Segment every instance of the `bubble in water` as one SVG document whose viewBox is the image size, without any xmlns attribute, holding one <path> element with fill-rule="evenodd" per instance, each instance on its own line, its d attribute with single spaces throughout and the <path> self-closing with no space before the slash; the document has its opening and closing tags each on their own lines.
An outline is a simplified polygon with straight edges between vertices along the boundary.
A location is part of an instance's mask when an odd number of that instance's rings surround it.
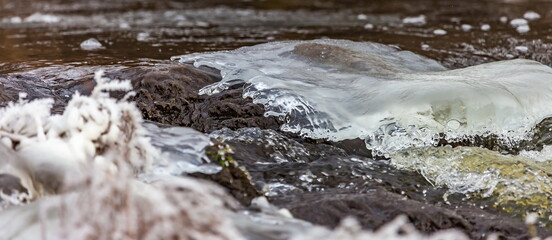
<svg viewBox="0 0 552 240">
<path fill-rule="evenodd" d="M 456 130 L 457 129 L 460 127 L 460 122 L 456 120 L 452 119 L 454 120 L 450 120 L 447 124 L 447 127 L 450 129 Z"/>
</svg>

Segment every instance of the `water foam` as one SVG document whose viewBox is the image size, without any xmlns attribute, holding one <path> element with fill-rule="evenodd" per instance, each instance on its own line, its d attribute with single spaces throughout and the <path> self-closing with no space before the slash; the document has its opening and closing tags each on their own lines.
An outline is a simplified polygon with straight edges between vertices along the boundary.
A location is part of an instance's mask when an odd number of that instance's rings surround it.
<svg viewBox="0 0 552 240">
<path fill-rule="evenodd" d="M 256 102 L 265 105 L 267 115 L 277 116 L 286 121 L 281 130 L 298 133 L 306 137 L 336 141 L 359 138 L 365 139 L 369 148 L 386 155 L 406 148 L 433 145 L 439 140 L 439 134 L 444 134 L 449 141 L 465 140 L 466 136 L 496 136 L 509 142 L 515 142 L 530 137 L 530 130 L 537 123 L 552 114 L 552 105 L 548 104 L 552 98 L 552 69 L 535 61 L 525 60 L 514 60 L 497 62 L 455 70 L 448 70 L 437 62 L 407 51 L 401 51 L 393 47 L 375 43 L 340 40 L 315 40 L 311 41 L 293 41 L 268 43 L 236 50 L 178 56 L 172 59 L 185 63 L 193 62 L 195 66 L 207 66 L 221 70 L 223 80 L 200 90 L 201 94 L 215 94 L 235 84 L 245 82 L 250 85 L 244 92 L 244 97 L 251 97 Z"/>
<path fill-rule="evenodd" d="M 420 173 L 430 182 L 436 186 L 444 186 L 448 188 L 445 198 L 452 193 L 463 193 L 469 197 L 473 196 L 481 198 L 496 197 L 496 205 L 506 211 L 523 214 L 527 211 L 537 211 L 544 216 L 552 215 L 551 207 L 552 199 L 552 179 L 549 174 L 552 170 L 550 148 L 541 152 L 524 152 L 519 155 L 503 155 L 494 151 L 475 147 L 425 147 L 405 150 L 393 155 L 390 161 L 392 165 L 400 169 L 412 170 Z"/>
</svg>

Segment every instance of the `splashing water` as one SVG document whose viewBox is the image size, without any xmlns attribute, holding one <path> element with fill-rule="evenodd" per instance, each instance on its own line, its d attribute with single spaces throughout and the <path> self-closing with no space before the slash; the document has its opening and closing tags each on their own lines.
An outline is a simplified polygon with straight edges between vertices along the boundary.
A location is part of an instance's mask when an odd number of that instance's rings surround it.
<svg viewBox="0 0 552 240">
<path fill-rule="evenodd" d="M 469 136 L 484 136 L 495 135 L 507 142 L 514 143 L 531 137 L 530 129 L 552 113 L 552 105 L 548 104 L 552 99 L 552 69 L 535 61 L 525 60 L 514 60 L 491 63 L 457 70 L 448 70 L 434 61 L 407 51 L 401 51 L 389 46 L 366 42 L 362 43 L 343 40 L 303 41 L 275 42 L 229 51 L 195 54 L 173 57 L 183 63 L 193 62 L 195 66 L 207 66 L 220 70 L 224 80 L 200 90 L 201 94 L 215 94 L 235 84 L 246 82 L 250 84 L 242 96 L 253 98 L 255 103 L 264 104 L 267 115 L 277 116 L 286 121 L 281 130 L 293 132 L 312 138 L 327 139 L 335 141 L 359 138 L 366 140 L 367 147 L 380 154 L 387 155 L 411 147 L 435 145 L 443 133 L 448 141 L 466 140 Z"/>
<path fill-rule="evenodd" d="M 545 147 L 543 152 L 524 152 L 519 155 L 503 155 L 494 151 L 475 147 L 458 147 L 454 148 L 448 147 L 428 147 L 404 150 L 393 155 L 390 160 L 392 165 L 400 169 L 405 169 L 419 172 L 430 182 L 437 186 L 444 186 L 448 188 L 448 192 L 444 196 L 445 200 L 450 193 L 462 193 L 469 196 L 482 197 L 496 197 L 495 207 L 521 215 L 528 211 L 536 211 L 543 216 L 552 216 L 552 179 L 550 175 L 552 170 L 550 150 L 550 146 Z"/>
</svg>

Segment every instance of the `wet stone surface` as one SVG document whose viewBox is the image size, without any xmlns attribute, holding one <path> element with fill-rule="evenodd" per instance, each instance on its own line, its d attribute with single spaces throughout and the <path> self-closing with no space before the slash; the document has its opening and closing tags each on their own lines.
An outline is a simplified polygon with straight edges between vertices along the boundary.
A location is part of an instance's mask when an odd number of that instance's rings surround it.
<svg viewBox="0 0 552 240">
<path fill-rule="evenodd" d="M 86 95 L 93 87 L 92 77 L 95 70 L 104 69 L 108 77 L 131 80 L 137 94 L 134 98 L 145 119 L 169 125 L 192 127 L 230 145 L 234 150 L 232 156 L 239 167 L 226 170 L 216 176 L 197 176 L 215 181 L 224 186 L 246 206 L 254 195 L 265 194 L 276 206 L 288 208 L 295 217 L 333 228 L 345 216 L 356 216 L 364 228 L 376 228 L 400 214 L 406 214 L 418 229 L 428 232 L 451 227 L 459 228 L 475 239 L 481 239 L 488 233 L 497 232 L 505 239 L 525 239 L 529 237 L 522 220 L 492 208 L 493 199 L 464 199 L 464 195 L 450 195 L 446 202 L 442 197 L 446 189 L 433 187 L 420 173 L 397 170 L 389 166 L 385 160 L 374 160 L 361 140 L 348 140 L 337 143 L 302 138 L 279 131 L 281 120 L 273 117 L 265 118 L 263 107 L 242 96 L 244 85 L 210 96 L 198 95 L 198 90 L 219 80 L 219 73 L 209 69 L 198 69 L 166 61 L 172 56 L 190 53 L 230 49 L 272 41 L 329 38 L 371 41 L 393 45 L 436 60 L 451 69 L 511 58 L 528 58 L 552 66 L 551 2 L 545 1 L 416 0 L 412 1 L 302 1 L 298 0 L 234 1 L 213 0 L 197 1 L 148 0 L 102 1 L 65 0 L 57 1 L 44 0 L 40 1 L 0 1 L 0 102 L 4 105 L 19 98 L 19 92 L 26 92 L 29 99 L 49 97 L 55 100 L 54 111 L 59 111 L 76 91 Z M 521 149 L 539 149 L 550 142 L 550 126 L 548 118 L 536 128 L 536 138 L 517 149 L 501 149 L 492 139 L 458 145 L 482 145 L 501 152 L 516 153 Z M 511 24 L 512 20 L 521 18 L 529 11 L 535 11 L 541 18 L 527 20 L 528 32 Z M 16 190 L 19 186 L 17 180 L 2 174 L 0 184 Z M 102 46 L 90 49 L 81 45 L 92 37 Z M 364 67 L 352 61 L 351 68 Z M 542 236 L 551 235 L 546 230 L 540 229 Z"/>
<path fill-rule="evenodd" d="M 195 174 L 193 176 L 214 181 L 223 186 L 244 205 L 248 205 L 253 197 L 265 194 L 275 206 L 288 208 L 295 217 L 334 228 L 344 216 L 356 216 L 364 228 L 374 229 L 402 214 L 406 214 L 418 229 L 427 232 L 453 227 L 461 229 L 475 239 L 480 239 L 490 232 L 496 232 L 510 239 L 522 239 L 528 236 L 526 227 L 521 219 L 501 212 L 492 207 L 493 199 L 466 199 L 462 194 L 452 194 L 446 201 L 442 198 L 447 189 L 435 188 L 420 173 L 396 170 L 385 161 L 371 159 L 361 140 L 349 140 L 337 143 L 302 138 L 296 135 L 280 132 L 278 119 L 263 117 L 264 110 L 261 106 L 241 97 L 242 87 L 210 96 L 197 95 L 199 89 L 218 80 L 218 74 L 207 69 L 194 69 L 184 65 L 166 64 L 150 66 L 107 69 L 106 75 L 116 79 L 130 79 L 138 94 L 134 98 L 146 119 L 170 125 L 188 126 L 209 134 L 211 138 L 231 146 L 233 150 L 232 156 L 236 164 L 215 175 Z M 83 69 L 79 74 L 67 75 L 40 75 L 40 70 L 27 75 L 4 74 L 5 79 L 29 79 L 33 81 L 10 81 L 3 85 L 10 90 L 6 96 L 15 97 L 16 90 L 26 89 L 17 84 L 34 84 L 28 94 L 30 98 L 55 97 L 61 109 L 66 99 L 58 93 L 73 94 L 77 91 L 85 94 L 93 88 L 91 71 Z M 546 133 L 547 120 L 541 124 L 542 132 Z M 547 235 L 546 229 L 541 233 Z"/>
<path fill-rule="evenodd" d="M 213 132 L 210 136 L 221 140 L 235 148 L 233 158 L 248 170 L 259 190 L 264 192 L 271 202 L 280 207 L 288 208 L 295 217 L 326 226 L 333 227 L 337 226 L 342 218 L 349 216 L 355 216 L 365 228 L 376 229 L 400 214 L 406 214 L 419 230 L 429 232 L 453 227 L 463 230 L 473 239 L 484 239 L 490 232 L 495 232 L 505 239 L 524 239 L 530 236 L 524 223 L 518 219 L 492 208 L 493 198 L 467 200 L 463 194 L 451 194 L 446 201 L 442 197 L 447 189 L 435 188 L 418 173 L 397 170 L 389 166 L 386 162 L 348 154 L 343 150 L 331 145 L 307 143 L 303 140 L 289 138 L 271 130 L 263 130 L 250 128 L 233 131 L 226 129 Z M 542 235 L 550 234 L 546 229 L 540 229 Z"/>
</svg>

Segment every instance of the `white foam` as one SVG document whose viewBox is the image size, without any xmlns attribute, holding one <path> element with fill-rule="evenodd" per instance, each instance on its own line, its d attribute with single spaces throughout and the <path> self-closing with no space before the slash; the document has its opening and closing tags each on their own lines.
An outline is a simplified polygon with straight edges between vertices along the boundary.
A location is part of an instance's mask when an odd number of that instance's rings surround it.
<svg viewBox="0 0 552 240">
<path fill-rule="evenodd" d="M 264 104 L 268 115 L 278 116 L 286 120 L 282 130 L 294 132 L 313 138 L 326 138 L 335 141 L 358 138 L 366 139 L 370 148 L 386 153 L 411 146 L 434 145 L 437 133 L 445 133 L 450 141 L 468 135 L 483 135 L 494 134 L 515 141 L 527 137 L 527 132 L 537 123 L 552 113 L 552 107 L 549 103 L 552 99 L 552 69 L 535 61 L 525 60 L 504 61 L 448 71 L 437 62 L 406 51 L 399 51 L 393 47 L 367 42 L 362 43 L 342 40 L 316 40 L 307 41 L 276 42 L 228 51 L 180 56 L 176 58 L 183 62 L 194 62 L 195 66 L 206 65 L 220 70 L 223 80 L 201 90 L 201 94 L 211 94 L 221 91 L 234 84 L 244 81 L 253 85 L 244 91 L 244 96 L 252 97 L 256 103 Z M 306 56 L 293 48 L 302 44 L 315 44 L 304 52 L 311 52 L 315 56 Z M 456 120 L 459 124 L 449 123 Z"/>
</svg>

